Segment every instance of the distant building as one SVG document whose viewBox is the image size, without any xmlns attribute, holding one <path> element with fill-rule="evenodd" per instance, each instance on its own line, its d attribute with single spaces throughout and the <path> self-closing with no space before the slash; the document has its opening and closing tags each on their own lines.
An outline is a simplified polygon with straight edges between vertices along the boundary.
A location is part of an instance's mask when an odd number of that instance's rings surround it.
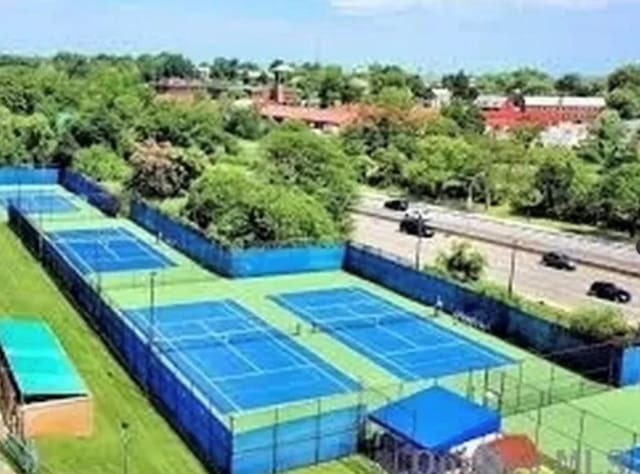
<svg viewBox="0 0 640 474">
<path fill-rule="evenodd" d="M 547 146 L 558 146 L 574 148 L 580 145 L 581 142 L 588 138 L 589 134 L 589 125 L 582 123 L 572 123 L 566 122 L 560 124 L 551 126 L 542 131 L 539 138 L 542 145 Z"/>
<path fill-rule="evenodd" d="M 525 96 L 519 103 L 505 96 L 479 96 L 475 103 L 481 109 L 488 128 L 493 129 L 508 129 L 519 126 L 530 125 L 546 128 L 563 123 L 586 124 L 592 123 L 606 107 L 606 100 L 601 97 L 572 97 L 550 96 Z"/>
<path fill-rule="evenodd" d="M 452 97 L 452 93 L 449 89 L 445 88 L 433 88 L 432 91 L 433 96 L 429 102 L 429 104 L 432 108 L 439 109 L 445 107 L 451 103 Z"/>
<path fill-rule="evenodd" d="M 282 122 L 291 120 L 304 122 L 314 129 L 325 132 L 336 132 L 345 127 L 356 122 L 361 117 L 362 109 L 360 106 L 345 106 L 329 108 L 307 107 L 278 104 L 276 103 L 268 103 L 257 106 L 261 115 L 278 122 Z"/>
<path fill-rule="evenodd" d="M 201 80 L 184 79 L 175 77 L 176 78 L 166 78 L 158 80 L 152 84 L 160 99 L 168 100 L 187 101 L 191 101 L 198 95 L 207 93 L 207 83 Z"/>
</svg>

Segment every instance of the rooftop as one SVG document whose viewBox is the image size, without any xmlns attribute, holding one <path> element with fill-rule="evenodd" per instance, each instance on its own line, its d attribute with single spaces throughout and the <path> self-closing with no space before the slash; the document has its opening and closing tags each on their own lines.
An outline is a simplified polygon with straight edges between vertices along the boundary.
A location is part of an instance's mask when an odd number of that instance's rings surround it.
<svg viewBox="0 0 640 474">
<path fill-rule="evenodd" d="M 88 392 L 84 383 L 56 337 L 48 325 L 36 319 L 21 319 L 5 318 L 0 321 L 0 345 L 19 391 L 23 397 L 65 396 L 84 395 Z"/>
</svg>

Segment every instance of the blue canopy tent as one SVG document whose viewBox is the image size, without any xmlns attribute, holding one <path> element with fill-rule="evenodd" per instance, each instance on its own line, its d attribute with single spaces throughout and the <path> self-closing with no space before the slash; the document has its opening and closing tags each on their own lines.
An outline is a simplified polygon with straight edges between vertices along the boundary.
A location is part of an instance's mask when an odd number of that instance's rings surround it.
<svg viewBox="0 0 640 474">
<path fill-rule="evenodd" d="M 420 392 L 412 396 L 387 405 L 373 412 L 368 417 L 377 425 L 421 449 L 441 455 L 464 443 L 500 431 L 501 419 L 498 413 L 474 403 L 448 390 L 436 386 Z"/>
</svg>

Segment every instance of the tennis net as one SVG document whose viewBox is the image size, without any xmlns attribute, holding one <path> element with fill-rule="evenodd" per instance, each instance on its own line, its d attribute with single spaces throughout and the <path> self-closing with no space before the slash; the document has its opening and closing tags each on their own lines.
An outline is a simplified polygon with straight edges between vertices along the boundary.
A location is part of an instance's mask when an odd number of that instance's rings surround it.
<svg viewBox="0 0 640 474">
<path fill-rule="evenodd" d="M 177 337 L 173 338 L 159 337 L 153 339 L 153 345 L 162 352 L 183 352 L 196 349 L 201 349 L 212 348 L 222 346 L 232 346 L 255 341 L 281 340 L 299 336 L 302 334 L 300 325 L 296 326 L 285 331 L 267 327 L 238 331 L 231 331 L 223 333 L 207 333 L 202 335 Z"/>
<path fill-rule="evenodd" d="M 117 290 L 139 288 L 143 288 L 151 291 L 152 288 L 159 288 L 168 286 L 179 285 L 207 283 L 212 283 L 217 277 L 199 267 L 194 266 L 178 267 L 170 268 L 153 272 L 146 271 L 142 272 L 130 272 L 125 274 L 104 276 L 106 275 L 95 274 L 90 277 L 93 285 L 101 290 Z"/>
<path fill-rule="evenodd" d="M 312 325 L 314 332 L 321 332 L 332 333 L 339 332 L 344 330 L 361 328 L 374 327 L 411 322 L 415 322 L 417 318 L 407 313 L 393 313 L 373 316 L 354 318 L 336 318 L 323 321 L 313 321 Z"/>
</svg>

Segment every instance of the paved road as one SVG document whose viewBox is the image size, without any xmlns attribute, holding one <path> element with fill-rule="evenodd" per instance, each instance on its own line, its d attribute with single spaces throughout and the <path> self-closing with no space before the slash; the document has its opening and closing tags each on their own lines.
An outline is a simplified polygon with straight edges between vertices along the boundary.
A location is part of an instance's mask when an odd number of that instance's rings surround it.
<svg viewBox="0 0 640 474">
<path fill-rule="evenodd" d="M 627 242 L 617 242 L 598 237 L 586 236 L 551 230 L 524 223 L 503 220 L 466 212 L 450 210 L 443 207 L 416 203 L 414 207 L 426 210 L 431 224 L 440 229 L 474 238 L 511 246 L 515 242 L 527 249 L 540 251 L 561 250 L 578 259 L 606 269 L 615 269 L 627 274 L 640 277 L 640 256 L 633 245 Z M 364 196 L 355 211 L 392 219 L 399 219 L 400 214 L 383 209 L 384 195 L 368 194 Z"/>
<path fill-rule="evenodd" d="M 598 301 L 586 296 L 587 289 L 594 280 L 601 279 L 615 281 L 633 293 L 634 299 L 629 305 L 614 305 L 623 308 L 630 320 L 640 324 L 640 278 L 628 276 L 584 265 L 579 265 L 577 271 L 569 273 L 548 268 L 540 265 L 540 254 L 518 251 L 516 257 L 515 290 L 537 300 L 569 309 L 590 305 Z M 392 221 L 355 213 L 356 227 L 353 240 L 374 246 L 410 260 L 415 261 L 416 245 L 416 238 L 399 232 L 397 223 Z M 473 245 L 484 253 L 489 262 L 488 277 L 501 284 L 507 285 L 509 275 L 511 251 L 502 246 L 480 241 L 474 241 Z M 422 247 L 422 262 L 432 264 L 438 251 L 448 249 L 453 241 L 462 238 L 441 232 L 437 232 L 433 239 L 424 239 Z"/>
</svg>

